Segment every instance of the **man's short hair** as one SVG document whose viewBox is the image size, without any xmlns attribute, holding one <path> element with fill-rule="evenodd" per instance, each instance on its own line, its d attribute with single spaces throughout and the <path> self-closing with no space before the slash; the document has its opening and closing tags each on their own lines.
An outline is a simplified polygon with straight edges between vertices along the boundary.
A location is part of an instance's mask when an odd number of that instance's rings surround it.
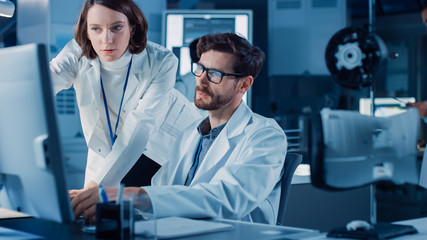
<svg viewBox="0 0 427 240">
<path fill-rule="evenodd" d="M 190 57 L 192 61 L 193 62 L 197 63 L 199 61 L 199 57 L 197 53 L 197 45 L 199 38 L 194 39 L 190 44 L 189 47 L 190 54 Z"/>
<path fill-rule="evenodd" d="M 82 49 L 82 53 L 80 57 L 84 56 L 90 59 L 95 59 L 97 55 L 87 35 L 88 31 L 87 26 L 87 18 L 88 10 L 95 4 L 101 5 L 113 10 L 123 13 L 127 18 L 132 32 L 129 44 L 129 52 L 132 54 L 136 54 L 140 53 L 145 49 L 147 41 L 148 22 L 139 7 L 131 0 L 86 0 L 82 8 L 75 31 L 75 39 Z"/>
<path fill-rule="evenodd" d="M 258 47 L 251 44 L 244 38 L 234 33 L 217 33 L 213 34 L 206 35 L 200 38 L 197 47 L 197 53 L 199 57 L 204 53 L 213 50 L 225 53 L 233 54 L 236 58 L 233 68 L 236 73 L 240 73 L 246 76 L 251 76 L 255 79 L 259 73 L 263 65 L 264 60 L 265 56 L 264 52 Z"/>
</svg>

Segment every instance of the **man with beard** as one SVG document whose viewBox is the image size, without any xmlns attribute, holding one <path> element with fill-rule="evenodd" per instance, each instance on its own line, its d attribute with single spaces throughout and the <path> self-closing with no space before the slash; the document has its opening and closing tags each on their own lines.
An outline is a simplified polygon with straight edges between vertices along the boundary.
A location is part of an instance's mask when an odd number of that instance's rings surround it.
<svg viewBox="0 0 427 240">
<path fill-rule="evenodd" d="M 262 67 L 265 55 L 258 47 L 253 46 L 245 39 L 233 33 L 221 33 L 203 36 L 198 42 L 197 51 L 200 58 L 199 62 L 193 64 L 192 71 L 196 78 L 195 103 L 197 107 L 208 111 L 208 116 L 199 123 L 195 123 L 184 131 L 177 154 L 177 158 L 172 159 L 162 166 L 152 180 L 152 186 L 137 188 L 125 188 L 125 193 L 148 194 L 154 214 L 159 218 L 173 216 L 193 218 L 214 217 L 272 224 L 276 223 L 280 194 L 280 179 L 287 149 L 287 142 L 285 134 L 275 121 L 256 114 L 242 101 L 242 97 L 252 84 Z M 95 214 L 93 204 L 98 201 L 97 189 L 88 189 L 87 199 L 72 199 L 76 217 L 83 213 L 89 216 Z M 109 197 L 114 200 L 118 190 L 114 188 L 106 188 Z"/>
</svg>

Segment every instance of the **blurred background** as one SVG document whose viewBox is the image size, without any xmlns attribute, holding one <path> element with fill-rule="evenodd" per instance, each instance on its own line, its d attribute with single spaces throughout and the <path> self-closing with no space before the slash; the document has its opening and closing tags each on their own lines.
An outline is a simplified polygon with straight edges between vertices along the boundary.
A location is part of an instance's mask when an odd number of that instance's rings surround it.
<svg viewBox="0 0 427 240">
<path fill-rule="evenodd" d="M 149 24 L 148 40 L 166 46 L 167 34 L 166 28 L 177 28 L 165 21 L 165 12 L 174 11 L 190 11 L 195 12 L 233 10 L 231 11 L 249 10 L 248 29 L 248 38 L 265 52 L 267 57 L 264 67 L 254 84 L 247 100 L 254 112 L 275 119 L 288 134 L 290 145 L 289 151 L 304 154 L 303 163 L 309 163 L 309 134 L 310 116 L 323 108 L 361 110 L 360 99 L 370 97 L 370 88 L 351 89 L 342 87 L 333 78 L 325 64 L 325 51 L 329 40 L 339 30 L 348 27 L 355 27 L 365 29 L 369 27 L 369 9 L 375 10 L 374 31 L 383 41 L 390 54 L 398 55 L 397 59 L 388 59 L 374 79 L 376 97 L 390 100 L 396 98 L 411 98 L 417 101 L 427 100 L 427 34 L 426 27 L 422 22 L 420 12 L 423 0 L 376 0 L 373 9 L 368 0 L 172 0 L 135 0 L 147 17 Z M 73 38 L 75 25 L 84 0 L 7 0 L 15 4 L 16 10 L 12 18 L 0 17 L 0 48 L 34 42 L 46 43 L 49 47 L 50 58 L 55 57 L 67 42 Z M 72 188 L 82 187 L 87 149 L 82 132 L 73 88 L 62 92 L 55 98 L 62 143 L 67 162 L 68 185 Z M 383 186 L 378 193 L 379 209 L 378 220 L 396 220 L 425 215 L 426 196 L 425 191 L 416 186 L 391 187 Z M 295 207 L 295 213 L 291 211 L 289 224 L 304 227 L 328 228 L 330 226 L 311 226 L 300 206 L 292 205 L 292 199 L 289 208 Z M 295 194 L 295 201 L 307 206 L 314 203 L 303 203 L 311 197 Z M 209 31 L 206 29 L 197 29 L 200 33 Z M 317 190 L 302 190 L 302 194 Z M 329 200 L 321 201 L 321 196 L 316 196 L 322 204 Z M 186 47 L 188 39 L 181 44 Z M 178 73 L 177 79 L 184 74 Z M 354 216 L 349 212 L 348 217 Z"/>
</svg>

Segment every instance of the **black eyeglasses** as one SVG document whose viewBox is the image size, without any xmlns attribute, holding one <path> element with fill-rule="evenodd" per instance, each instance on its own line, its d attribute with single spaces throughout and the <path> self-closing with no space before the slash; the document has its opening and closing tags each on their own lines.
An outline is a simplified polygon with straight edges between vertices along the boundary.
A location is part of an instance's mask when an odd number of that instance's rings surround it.
<svg viewBox="0 0 427 240">
<path fill-rule="evenodd" d="M 191 68 L 191 71 L 195 76 L 200 77 L 203 73 L 205 70 L 207 73 L 207 79 L 211 82 L 217 84 L 221 83 L 222 80 L 224 76 L 230 76 L 241 77 L 245 75 L 238 73 L 226 73 L 213 69 L 204 67 L 204 66 L 198 63 L 194 63 L 193 61 Z"/>
</svg>

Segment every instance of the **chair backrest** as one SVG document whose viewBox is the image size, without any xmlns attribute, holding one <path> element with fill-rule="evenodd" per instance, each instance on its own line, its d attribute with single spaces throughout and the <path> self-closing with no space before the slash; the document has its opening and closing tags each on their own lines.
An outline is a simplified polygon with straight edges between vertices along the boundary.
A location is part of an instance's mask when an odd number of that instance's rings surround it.
<svg viewBox="0 0 427 240">
<path fill-rule="evenodd" d="M 290 153 L 288 152 L 286 156 L 281 179 L 281 191 L 279 207 L 276 225 L 283 225 L 284 221 L 285 212 L 289 194 L 292 178 L 296 169 L 298 166 L 302 161 L 302 155 L 300 154 L 294 153 Z"/>
</svg>

